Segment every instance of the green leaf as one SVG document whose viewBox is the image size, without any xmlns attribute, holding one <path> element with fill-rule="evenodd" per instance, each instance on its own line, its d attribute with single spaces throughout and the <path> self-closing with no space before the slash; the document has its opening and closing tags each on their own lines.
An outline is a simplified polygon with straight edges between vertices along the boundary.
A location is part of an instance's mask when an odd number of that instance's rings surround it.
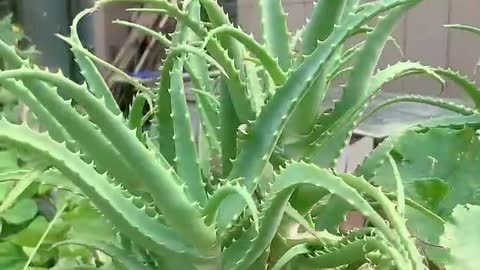
<svg viewBox="0 0 480 270">
<path fill-rule="evenodd" d="M 68 104 L 68 109 L 64 108 L 69 117 L 73 117 L 74 121 L 67 124 L 83 132 L 92 132 L 96 135 L 84 137 L 78 136 L 74 138 L 78 141 L 82 139 L 85 143 L 82 149 L 89 149 L 92 157 L 104 156 L 106 162 L 115 166 L 109 168 L 109 173 L 113 174 L 125 169 L 127 174 L 119 175 L 121 179 L 126 180 L 125 185 L 137 185 L 142 182 L 154 199 L 157 207 L 161 209 L 166 218 L 180 231 L 184 234 L 192 234 L 188 239 L 200 245 L 204 244 L 210 247 L 213 241 L 214 232 L 205 226 L 200 219 L 198 210 L 191 202 L 181 186 L 172 178 L 168 169 L 158 162 L 137 138 L 135 133 L 128 129 L 121 117 L 110 112 L 101 101 L 85 91 L 85 87 L 77 84 L 62 76 L 38 70 L 19 69 L 14 71 L 10 70 L 1 72 L 1 76 L 25 76 L 47 81 L 63 89 L 68 89 L 73 98 L 78 101 L 89 114 L 90 120 L 100 128 L 102 134 L 88 121 L 76 112 Z M 66 106 L 67 101 L 58 101 L 61 97 L 52 92 L 47 93 L 43 91 L 32 91 L 48 95 L 48 102 L 55 104 L 53 110 L 61 108 L 60 104 Z M 140 160 L 142 164 L 142 170 L 132 170 L 134 165 L 139 163 Z M 189 219 L 178 215 L 178 211 L 183 211 Z M 58 118 L 67 116 L 57 111 Z M 93 136 L 102 142 L 93 143 Z M 118 161 L 125 161 L 126 164 L 119 166 Z M 105 153 L 98 149 L 107 148 Z M 86 126 L 80 128 L 81 123 Z M 113 158 L 118 156 L 119 160 Z M 195 221 L 197 225 L 192 225 Z"/>
<path fill-rule="evenodd" d="M 443 229 L 444 223 L 439 221 L 439 220 L 426 215 L 416 209 L 407 206 L 406 211 L 406 215 L 405 217 L 407 221 L 406 223 L 409 230 L 414 237 L 418 240 L 417 242 L 420 249 L 423 250 L 428 258 L 436 263 L 442 262 L 445 258 L 441 258 L 446 255 L 444 249 L 438 247 L 440 235 L 443 233 Z"/>
<path fill-rule="evenodd" d="M 467 25 L 457 24 L 450 24 L 448 25 L 444 25 L 444 27 L 449 28 L 466 31 L 477 35 L 480 36 L 480 28 L 475 27 Z"/>
<path fill-rule="evenodd" d="M 37 254 L 38 253 L 41 246 L 44 242 L 47 236 L 48 236 L 56 222 L 57 222 L 65 210 L 66 209 L 66 205 L 63 206 L 63 207 L 57 210 L 57 212 L 53 218 L 50 222 L 35 246 L 31 252 L 30 251 L 29 257 L 23 268 L 23 270 L 27 270 L 27 269 L 34 259 L 34 258 Z"/>
<path fill-rule="evenodd" d="M 325 230 L 331 233 L 335 233 L 336 234 L 340 233 L 340 227 L 347 218 L 348 213 L 354 209 L 350 204 L 340 197 L 336 195 L 332 195 L 326 204 L 321 206 L 318 210 L 318 214 L 315 215 L 315 226 L 317 230 Z"/>
<path fill-rule="evenodd" d="M 16 152 L 8 150 L 6 151 L 0 151 L 0 173 L 3 173 L 7 171 L 18 169 L 17 158 Z"/>
<path fill-rule="evenodd" d="M 92 13 L 97 9 L 91 7 L 90 9 L 86 9 L 79 13 L 74 19 L 71 26 L 71 33 L 72 51 L 83 76 L 90 87 L 91 91 L 98 97 L 103 98 L 105 102 L 105 106 L 111 111 L 116 114 L 120 114 L 121 112 L 116 102 L 112 93 L 108 87 L 106 82 L 92 60 L 83 51 L 84 48 L 77 31 L 78 25 L 83 18 L 88 15 Z"/>
<path fill-rule="evenodd" d="M 344 42 L 355 27 L 361 25 L 379 13 L 398 6 L 403 1 L 395 0 L 387 0 L 384 5 L 367 8 L 356 14 L 350 14 L 345 24 L 335 30 L 310 56 L 306 57 L 304 61 L 295 71 L 291 72 L 290 76 L 284 85 L 278 88 L 275 94 L 263 108 L 256 121 L 252 124 L 247 133 L 246 139 L 229 176 L 227 180 L 233 180 L 239 178 L 245 178 L 245 184 L 250 192 L 253 192 L 258 183 L 256 178 L 261 174 L 271 155 L 289 118 L 290 117 L 300 101 L 308 92 L 309 87 L 315 80 L 328 61 L 329 57 L 335 52 L 335 48 Z M 229 203 L 224 206 L 220 212 L 218 219 L 221 231 L 230 226 L 232 219 L 244 210 L 245 204 L 238 196 L 232 198 Z"/>
<path fill-rule="evenodd" d="M 18 41 L 24 38 L 24 36 L 20 29 L 16 26 L 14 25 L 12 21 L 13 16 L 14 15 L 10 14 L 0 19 L 0 35 L 5 42 L 10 45 L 17 45 Z"/>
<path fill-rule="evenodd" d="M 247 34 L 241 30 L 237 28 L 226 25 L 224 25 L 209 31 L 208 35 L 205 39 L 203 47 L 205 47 L 209 40 L 220 33 L 224 34 L 228 34 L 237 40 L 248 49 L 251 53 L 262 65 L 264 69 L 270 76 L 272 80 L 276 85 L 280 85 L 284 83 L 286 79 L 286 75 L 278 64 L 277 58 L 272 57 L 266 49 L 263 46 L 256 42 L 253 36 Z M 288 58 L 285 64 L 284 70 L 288 70 L 290 64 L 288 48 L 287 47 L 286 57 Z M 250 69 L 256 70 L 255 69 L 254 65 Z M 273 54 L 275 52 L 270 52 Z M 286 53 L 281 53 L 284 55 Z"/>
<path fill-rule="evenodd" d="M 260 0 L 259 5 L 262 16 L 262 20 L 263 38 L 265 42 L 267 50 L 277 59 L 281 67 L 284 71 L 288 71 L 291 68 L 292 62 L 291 52 L 289 46 L 289 34 L 287 26 L 287 15 L 284 11 L 282 5 L 282 1 L 274 0 Z"/>
<path fill-rule="evenodd" d="M 141 263 L 135 259 L 135 257 L 118 247 L 112 244 L 106 242 L 96 241 L 89 241 L 70 240 L 66 241 L 60 242 L 54 245 L 54 247 L 65 245 L 78 245 L 82 246 L 101 251 L 123 266 L 130 270 L 148 270 L 149 268 Z"/>
<path fill-rule="evenodd" d="M 461 74 L 457 71 L 449 69 L 436 68 L 434 72 L 449 80 L 453 83 L 459 86 L 471 99 L 474 103 L 477 110 L 480 108 L 480 90 L 475 82 L 471 80 L 466 76 Z"/>
<path fill-rule="evenodd" d="M 115 235 L 110 224 L 107 221 L 93 206 L 88 200 L 82 200 L 74 209 L 65 213 L 62 218 L 65 223 L 70 224 L 71 228 L 68 234 L 70 238 L 87 241 L 100 241 L 111 242 L 115 239 Z"/>
<path fill-rule="evenodd" d="M 37 205 L 35 201 L 31 199 L 24 199 L 17 202 L 10 208 L 0 214 L 0 217 L 4 219 L 7 223 L 14 224 L 20 224 L 32 219 L 37 215 L 38 209 Z"/>
<path fill-rule="evenodd" d="M 388 106 L 404 102 L 408 102 L 424 104 L 433 106 L 456 113 L 467 116 L 475 114 L 476 110 L 457 103 L 444 100 L 444 99 L 428 97 L 419 95 L 405 95 L 390 99 L 381 104 L 376 107 L 366 115 L 363 119 L 367 119 L 372 115 L 380 110 L 381 110 Z M 424 119 L 420 124 L 425 121 Z"/>
<path fill-rule="evenodd" d="M 309 253 L 310 251 L 307 246 L 306 244 L 300 244 L 293 247 L 286 252 L 277 262 L 273 267 L 272 270 L 279 270 L 283 269 L 284 266 L 296 256 L 303 254 Z"/>
<path fill-rule="evenodd" d="M 183 179 L 186 186 L 186 190 L 190 197 L 194 202 L 198 202 L 200 206 L 204 206 L 207 199 L 203 186 L 203 181 L 194 139 L 194 132 L 191 125 L 190 114 L 185 94 L 185 88 L 183 80 L 183 70 L 185 59 L 181 58 L 176 61 L 172 70 L 169 75 L 171 77 L 169 90 L 171 101 L 172 112 L 171 116 L 173 120 L 174 134 L 174 140 L 176 152 L 175 162 L 176 166 L 176 170 L 181 179 Z"/>
<path fill-rule="evenodd" d="M 0 242 L 0 269 L 5 270 L 16 270 L 20 269 L 27 260 L 27 256 L 23 251 L 21 247 L 9 242 Z"/>
<path fill-rule="evenodd" d="M 153 102 L 148 94 L 140 93 L 135 96 L 133 100 L 129 111 L 128 120 L 128 125 L 130 129 L 135 130 L 139 139 L 142 139 L 143 134 L 144 114 L 145 105 L 148 104 L 151 111 L 153 107 Z"/>
<path fill-rule="evenodd" d="M 480 206 L 472 205 L 458 205 L 454 210 L 452 215 L 454 222 L 445 224 L 445 231 L 440 240 L 441 245 L 449 249 L 451 259 L 446 266 L 446 270 L 472 270 L 477 269 L 480 264 L 480 244 L 479 246 L 480 238 L 479 228 L 480 214 Z"/>
<path fill-rule="evenodd" d="M 259 226 L 258 215 L 258 210 L 252 197 L 245 187 L 232 183 L 227 182 L 226 184 L 218 188 L 217 189 L 208 200 L 204 208 L 205 222 L 209 225 L 213 223 L 214 219 L 216 218 L 217 212 L 221 204 L 229 195 L 233 194 L 237 194 L 241 196 L 246 202 L 249 208 L 249 210 L 254 222 L 254 226 L 257 231 Z M 237 181 L 241 182 L 242 178 Z"/>
<path fill-rule="evenodd" d="M 374 74 L 376 66 L 385 45 L 390 35 L 397 23 L 405 12 L 420 1 L 417 0 L 395 8 L 387 15 L 380 19 L 374 31 L 369 34 L 365 44 L 362 48 L 359 54 L 346 87 L 342 90 L 342 98 L 336 104 L 332 113 L 324 115 L 326 122 L 322 121 L 320 126 L 324 131 L 321 136 L 317 136 L 317 141 L 307 155 L 317 164 L 323 166 L 333 166 L 351 135 L 353 130 L 358 123 L 358 118 L 361 116 L 373 97 L 378 94 L 382 85 L 388 81 L 382 82 L 383 77 L 377 78 L 380 81 L 373 81 L 370 79 Z M 335 136 L 329 136 L 329 134 L 335 134 Z"/>
<path fill-rule="evenodd" d="M 423 179 L 419 181 L 415 181 L 414 184 L 415 190 L 419 197 L 425 200 L 424 205 L 431 209 L 437 209 L 442 200 L 446 197 L 450 189 L 450 185 L 444 181 L 438 178 L 434 178 L 432 179 Z"/>
<path fill-rule="evenodd" d="M 60 124 L 41 103 L 40 104 L 34 95 L 33 95 L 23 83 L 17 81 L 11 80 L 6 80 L 1 82 L 7 91 L 13 94 L 20 100 L 28 106 L 28 107 L 35 115 L 47 129 L 52 134 L 52 138 L 57 139 L 61 139 L 70 138 L 63 127 Z M 6 45 L 0 39 L 0 51 L 7 49 L 2 47 Z M 47 91 L 49 86 L 42 84 L 43 91 Z M 18 113 L 15 118 L 17 120 Z M 4 56 L 3 52 L 0 53 Z M 15 63 L 16 65 L 19 63 Z M 40 85 L 36 85 L 37 87 Z"/>
<path fill-rule="evenodd" d="M 480 170 L 478 163 L 480 156 L 480 142 L 474 129 L 470 128 L 455 130 L 444 128 L 432 128 L 425 132 L 409 131 L 400 137 L 390 153 L 394 156 L 403 180 L 407 196 L 429 207 L 438 205 L 430 210 L 443 217 L 447 217 L 456 205 L 469 203 L 474 204 L 480 204 L 480 184 L 478 177 Z M 384 164 L 376 171 L 376 175 L 370 180 L 390 191 L 395 191 L 395 186 L 391 166 Z M 448 186 L 451 188 L 446 192 Z"/>
<path fill-rule="evenodd" d="M 223 176 L 227 177 L 226 176 L 230 173 L 233 166 L 232 160 L 236 159 L 237 151 L 237 128 L 240 124 L 240 119 L 238 119 L 236 114 L 235 114 L 233 102 L 230 94 L 229 96 L 227 85 L 223 79 L 220 82 L 220 98 L 221 102 L 220 113 L 220 139 L 222 151 L 222 164 Z"/>
<path fill-rule="evenodd" d="M 171 41 L 162 33 L 149 28 L 139 24 L 126 21 L 117 19 L 111 23 L 122 25 L 131 28 L 140 32 L 146 35 L 150 36 L 154 38 L 164 46 L 169 47 L 172 45 Z"/>
<path fill-rule="evenodd" d="M 72 180 L 69 179 L 56 169 L 49 169 L 44 172 L 37 178 L 37 182 L 45 185 L 51 187 L 59 188 L 67 190 L 76 193 L 81 194 L 81 190 L 70 181 Z"/>
<path fill-rule="evenodd" d="M 30 223 L 25 229 L 14 235 L 8 237 L 8 240 L 18 245 L 25 247 L 35 247 L 48 227 L 49 223 L 44 217 L 38 217 Z M 46 244 L 52 244 L 59 241 L 63 240 L 69 228 L 65 223 L 56 223 L 50 231 L 50 232 L 46 237 L 43 243 Z"/>
<path fill-rule="evenodd" d="M 308 55 L 313 52 L 317 45 L 319 41 L 323 41 L 331 34 L 334 29 L 334 27 L 340 20 L 342 18 L 346 3 L 346 0 L 339 0 L 333 1 L 323 0 L 316 3 L 309 21 L 306 25 L 305 29 L 303 33 L 303 54 Z"/>
<path fill-rule="evenodd" d="M 0 214 L 4 212 L 6 209 L 10 208 L 19 197 L 30 187 L 37 178 L 40 174 L 41 175 L 45 167 L 44 165 L 33 168 L 29 173 L 28 173 L 18 182 L 16 184 L 8 194 L 6 198 L 5 198 L 0 206 Z"/>
<path fill-rule="evenodd" d="M 193 255 L 196 251 L 179 237 L 178 232 L 160 223 L 155 219 L 148 216 L 145 211 L 138 208 L 122 194 L 123 190 L 111 184 L 106 174 L 100 175 L 91 164 L 84 163 L 80 158 L 79 153 L 75 154 L 71 152 L 62 144 L 55 142 L 46 134 L 39 134 L 24 126 L 17 126 L 0 120 L 0 141 L 7 142 L 21 148 L 27 148 L 53 163 L 59 170 L 73 181 L 96 205 L 111 222 L 123 232 L 136 239 L 138 243 L 163 255 L 162 250 L 168 252 L 167 249 L 172 252 L 179 251 Z M 194 230 L 185 219 L 183 226 L 189 227 L 191 235 L 197 235 Z M 174 197 L 170 203 L 178 202 L 178 192 L 169 195 Z M 151 162 L 158 162 L 152 154 L 148 153 Z M 195 214 L 184 214 L 188 219 L 192 219 Z M 143 230 L 151 230 L 149 233 Z"/>
</svg>

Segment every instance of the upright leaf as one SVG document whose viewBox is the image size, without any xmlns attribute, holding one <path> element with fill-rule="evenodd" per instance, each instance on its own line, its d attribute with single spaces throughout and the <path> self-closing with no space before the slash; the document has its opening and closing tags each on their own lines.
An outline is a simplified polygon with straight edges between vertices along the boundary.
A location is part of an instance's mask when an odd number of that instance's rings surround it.
<svg viewBox="0 0 480 270">
<path fill-rule="evenodd" d="M 287 14 L 284 12 L 281 1 L 277 0 L 260 0 L 259 5 L 261 13 L 261 23 L 263 31 L 263 38 L 267 49 L 276 59 L 277 57 L 280 66 L 284 71 L 288 71 L 291 68 L 292 62 L 291 54 L 289 46 L 289 32 L 287 26 Z"/>
</svg>

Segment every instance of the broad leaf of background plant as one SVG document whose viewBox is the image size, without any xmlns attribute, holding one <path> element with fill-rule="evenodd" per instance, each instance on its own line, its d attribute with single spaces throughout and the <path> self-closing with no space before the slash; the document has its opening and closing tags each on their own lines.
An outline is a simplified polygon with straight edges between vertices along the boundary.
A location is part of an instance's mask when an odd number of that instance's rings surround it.
<svg viewBox="0 0 480 270">
<path fill-rule="evenodd" d="M 86 199 L 79 202 L 77 207 L 71 211 L 64 214 L 63 221 L 71 225 L 71 229 L 69 232 L 69 238 L 88 241 L 102 241 L 111 243 L 114 239 L 114 234 L 112 230 L 112 227 Z"/>
<path fill-rule="evenodd" d="M 0 245 L 0 269 L 5 270 L 16 270 L 21 269 L 27 260 L 27 257 L 20 247 L 10 243 L 6 242 L 2 242 Z"/>
<path fill-rule="evenodd" d="M 43 217 L 37 217 L 23 230 L 17 233 L 6 238 L 7 240 L 20 246 L 27 247 L 35 247 L 42 235 L 45 231 L 48 226 L 48 221 Z M 68 230 L 68 226 L 64 223 L 58 223 L 55 224 L 43 243 L 46 244 L 52 244 L 56 242 L 64 240 L 66 234 Z"/>
<path fill-rule="evenodd" d="M 445 219 L 449 218 L 451 212 L 456 205 L 469 203 L 480 204 L 480 182 L 478 178 L 480 174 L 480 142 L 474 129 L 468 128 L 457 130 L 443 128 L 434 128 L 425 132 L 409 131 L 398 141 L 391 153 L 399 168 L 406 191 L 406 195 L 433 211 Z M 406 217 L 408 227 L 417 238 L 423 243 L 422 247 L 430 259 L 437 263 L 443 264 L 445 260 L 445 250 L 438 248 L 439 238 L 443 231 L 443 225 L 439 222 L 428 217 L 412 209 L 407 209 Z M 388 162 L 384 162 L 382 166 L 376 170 L 375 176 L 371 180 L 375 183 L 382 186 L 388 191 L 395 192 L 395 185 L 392 170 Z"/>
<path fill-rule="evenodd" d="M 480 182 L 478 177 L 480 173 L 480 142 L 474 129 L 468 128 L 457 130 L 443 128 L 434 128 L 424 132 L 408 131 L 399 141 L 391 152 L 397 162 L 405 187 L 407 196 L 421 203 L 443 217 L 447 217 L 456 205 L 469 203 L 474 204 L 480 204 Z M 376 171 L 376 175 L 371 180 L 391 191 L 395 191 L 395 185 L 391 168 L 389 164 L 385 163 Z"/>
<path fill-rule="evenodd" d="M 36 202 L 32 199 L 23 199 L 18 201 L 10 208 L 0 214 L 0 218 L 6 222 L 10 224 L 20 224 L 33 219 L 37 215 L 38 209 Z"/>
<path fill-rule="evenodd" d="M 440 240 L 441 245 L 449 249 L 450 253 L 450 261 L 445 268 L 448 270 L 474 270 L 479 268 L 480 264 L 480 244 L 480 206 L 472 205 L 459 205 L 454 210 L 452 216 L 453 222 L 445 224 L 445 231 Z"/>
<path fill-rule="evenodd" d="M 414 209 L 408 206 L 406 209 L 407 228 L 408 227 L 410 232 L 417 237 L 418 243 L 419 248 L 423 250 L 427 255 L 430 260 L 434 262 L 438 265 L 443 265 L 445 261 L 446 253 L 445 249 L 438 247 L 439 239 L 440 236 L 443 232 L 443 228 L 444 224 L 437 220 L 427 216 Z"/>
</svg>

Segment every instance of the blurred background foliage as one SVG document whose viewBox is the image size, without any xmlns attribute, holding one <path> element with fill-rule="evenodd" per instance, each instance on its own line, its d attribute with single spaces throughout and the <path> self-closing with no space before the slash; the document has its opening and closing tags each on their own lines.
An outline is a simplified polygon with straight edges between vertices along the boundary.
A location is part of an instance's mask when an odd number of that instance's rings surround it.
<svg viewBox="0 0 480 270">
<path fill-rule="evenodd" d="M 38 270 L 47 269 L 101 269 L 120 269 L 112 264 L 109 258 L 96 251 L 92 251 L 82 246 L 67 245 L 54 247 L 54 243 L 69 240 L 96 241 L 101 240 L 109 242 L 114 241 L 115 235 L 111 228 L 90 203 L 66 178 L 57 171 L 46 167 L 41 161 L 33 158 L 25 151 L 14 151 L 6 145 L 0 145 L 0 269 L 5 270 L 32 269 Z M 23 56 L 37 62 L 40 55 L 20 25 L 16 23 L 13 14 L 5 11 L 6 4 L 4 0 L 1 6 L 0 33 L 3 40 L 16 47 Z M 0 115 L 16 123 L 26 122 L 34 128 L 37 124 L 33 117 L 21 103 L 4 89 L 0 88 Z M 2 69 L 7 68 L 1 58 L 0 65 Z"/>
</svg>

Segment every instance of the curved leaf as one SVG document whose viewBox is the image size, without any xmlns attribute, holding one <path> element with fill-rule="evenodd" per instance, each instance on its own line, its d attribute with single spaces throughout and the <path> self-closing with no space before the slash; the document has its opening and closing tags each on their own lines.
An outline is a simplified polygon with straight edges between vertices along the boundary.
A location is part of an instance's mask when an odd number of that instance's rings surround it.
<svg viewBox="0 0 480 270">
<path fill-rule="evenodd" d="M 255 202 L 252 197 L 245 188 L 234 184 L 226 183 L 226 184 L 217 189 L 210 197 L 203 211 L 203 215 L 206 217 L 204 221 L 208 224 L 212 224 L 216 216 L 221 204 L 225 199 L 227 197 L 232 194 L 237 194 L 241 196 L 245 200 L 253 219 L 255 228 L 258 232 L 259 223 L 258 212 Z"/>
<path fill-rule="evenodd" d="M 185 234 L 191 234 L 191 241 L 198 241 L 199 246 L 201 241 L 210 248 L 214 238 L 212 229 L 206 227 L 200 218 L 200 214 L 198 210 L 192 203 L 187 196 L 181 185 L 174 180 L 168 170 L 154 159 L 151 154 L 136 137 L 134 133 L 125 126 L 122 118 L 111 113 L 107 108 L 102 105 L 101 101 L 86 92 L 84 87 L 78 85 L 63 77 L 41 71 L 33 70 L 18 70 L 14 71 L 3 71 L 0 76 L 9 76 L 18 77 L 25 76 L 45 80 L 57 86 L 68 90 L 71 95 L 82 104 L 92 120 L 101 130 L 114 146 L 128 162 L 132 166 L 140 161 L 142 169 L 135 170 L 137 177 L 130 178 L 131 182 L 143 181 L 143 186 L 150 187 L 146 191 L 150 193 L 154 199 L 156 205 L 160 208 L 167 219 L 176 225 L 176 229 L 181 230 L 185 230 Z M 85 145 L 89 145 L 94 153 L 99 151 L 98 147 L 111 146 L 107 141 L 100 144 L 92 144 L 89 138 L 82 138 L 88 141 Z M 187 219 L 178 215 L 178 210 L 190 218 Z M 106 155 L 106 158 L 112 163 L 111 156 Z M 117 165 L 112 171 L 118 170 Z M 197 225 L 191 225 L 197 221 Z"/>
<path fill-rule="evenodd" d="M 72 51 L 75 56 L 75 59 L 78 64 L 80 68 L 81 73 L 87 82 L 90 88 L 98 98 L 104 98 L 106 107 L 114 113 L 118 114 L 121 112 L 107 84 L 98 70 L 91 59 L 84 53 L 84 49 L 85 50 L 78 34 L 78 25 L 83 18 L 88 15 L 96 11 L 96 8 L 89 8 L 91 9 L 86 9 L 81 12 L 73 19 L 71 27 L 71 42 L 77 46 L 72 46 Z"/>
<path fill-rule="evenodd" d="M 402 250 L 401 245 L 398 241 L 396 232 L 392 231 L 384 220 L 355 189 L 343 182 L 342 178 L 335 176 L 328 171 L 306 163 L 292 163 L 280 172 L 272 186 L 270 199 L 264 203 L 262 214 L 260 221 L 260 229 L 258 234 L 248 229 L 234 244 L 226 249 L 225 254 L 225 260 L 228 264 L 224 266 L 228 269 L 244 269 L 254 262 L 269 245 L 275 234 L 282 219 L 288 201 L 293 191 L 296 186 L 305 184 L 314 185 L 326 189 L 332 193 L 337 194 L 368 217 L 375 226 L 386 235 L 387 239 L 396 247 Z M 399 251 L 392 250 L 394 253 Z"/>
<path fill-rule="evenodd" d="M 138 30 L 138 31 L 143 33 L 154 38 L 163 45 L 167 47 L 169 47 L 172 45 L 171 41 L 160 32 L 158 32 L 142 25 L 122 20 L 114 20 L 112 23 L 125 26 L 134 29 Z"/>
<path fill-rule="evenodd" d="M 138 80 L 134 79 L 122 70 L 116 67 L 92 53 L 75 42 L 73 39 L 65 37 L 57 33 L 56 36 L 71 46 L 75 50 L 82 54 L 93 62 L 97 63 L 112 71 L 122 77 L 123 80 L 133 86 L 139 91 L 149 93 L 150 89 L 141 84 Z M 109 91 L 109 92 L 111 96 L 111 92 Z M 116 104 L 115 102 L 115 106 L 117 106 Z"/>
<path fill-rule="evenodd" d="M 347 184 L 361 192 L 373 198 L 379 204 L 388 220 L 391 224 L 391 226 L 398 234 L 400 241 L 407 252 L 409 260 L 415 270 L 420 270 L 425 269 L 422 256 L 419 252 L 416 246 L 415 239 L 410 234 L 405 223 L 404 217 L 399 215 L 395 209 L 395 206 L 381 190 L 368 183 L 365 179 L 350 175 L 344 174 L 340 176 Z"/>
<path fill-rule="evenodd" d="M 480 108 L 480 90 L 477 86 L 475 82 L 473 82 L 470 80 L 465 76 L 456 71 L 449 69 L 436 68 L 435 73 L 450 80 L 461 87 L 472 100 L 474 103 L 477 110 Z"/>
<path fill-rule="evenodd" d="M 96 172 L 93 166 L 85 163 L 80 159 L 79 154 L 73 154 L 62 144 L 52 141 L 48 135 L 36 133 L 25 126 L 17 126 L 2 120 L 0 123 L 0 141 L 11 144 L 18 147 L 25 147 L 35 152 L 54 164 L 61 172 L 75 183 L 95 204 L 110 221 L 122 232 L 137 240 L 139 244 L 150 250 L 163 254 L 169 252 L 192 255 L 197 253 L 179 237 L 178 233 L 163 225 L 146 215 L 145 212 L 135 207 L 133 203 L 122 195 L 122 190 L 111 185 L 106 175 L 102 175 Z"/>
<path fill-rule="evenodd" d="M 430 105 L 437 107 L 454 112 L 459 114 L 468 116 L 476 113 L 476 111 L 470 108 L 463 105 L 441 99 L 417 95 L 404 95 L 406 96 L 401 96 L 390 99 L 381 104 L 376 107 L 365 116 L 364 115 L 363 120 L 368 118 L 375 113 L 381 110 L 390 105 L 397 104 L 395 103 L 409 102 L 425 104 Z"/>
<path fill-rule="evenodd" d="M 236 56 L 239 60 L 235 62 L 231 59 L 226 51 L 221 47 L 220 42 L 215 39 L 210 39 L 207 49 L 212 56 L 225 68 L 229 78 L 227 82 L 229 90 L 237 116 L 244 122 L 253 119 L 255 115 L 253 105 L 248 97 L 248 92 L 245 84 L 243 80 L 245 76 L 240 73 L 239 68 L 235 64 L 244 60 L 240 56 Z M 166 12 L 171 16 L 176 18 L 187 26 L 200 38 L 204 38 L 209 34 L 202 25 L 190 17 L 188 13 L 179 10 L 177 6 L 164 0 L 102 0 L 95 3 L 99 6 L 115 2 L 147 3 L 160 8 L 132 8 L 128 10 L 132 11 L 151 12 L 157 13 L 160 12 Z M 201 0 L 202 4 L 206 3 L 208 8 L 209 16 L 213 16 L 216 21 L 217 27 L 225 24 L 230 25 L 228 21 L 218 5 L 210 0 Z M 229 45 L 225 47 L 231 48 Z"/>
<path fill-rule="evenodd" d="M 100 241 L 92 242 L 88 242 L 80 240 L 68 240 L 60 242 L 53 245 L 51 248 L 55 248 L 66 245 L 76 245 L 81 246 L 100 251 L 105 254 L 111 257 L 115 261 L 122 265 L 127 269 L 138 270 L 147 270 L 151 269 L 144 265 L 140 262 L 134 257 L 126 251 L 112 244 Z"/>
<path fill-rule="evenodd" d="M 311 83 L 315 81 L 317 76 L 335 49 L 337 45 L 341 44 L 347 39 L 353 28 L 360 25 L 364 24 L 367 20 L 384 11 L 410 1 L 408 0 L 386 0 L 383 5 L 367 8 L 361 12 L 356 14 L 350 14 L 344 23 L 332 33 L 329 38 L 316 49 L 312 55 L 306 57 L 304 61 L 296 70 L 292 72 L 289 78 L 284 85 L 279 88 L 271 99 L 263 108 L 256 121 L 247 132 L 247 138 L 228 178 L 230 180 L 241 178 L 245 178 L 245 184 L 251 193 L 256 187 L 257 183 L 256 179 L 261 173 L 269 159 L 288 120 L 298 103 L 305 95 Z M 220 230 L 222 231 L 229 227 L 234 217 L 243 211 L 245 205 L 238 197 L 232 199 L 221 211 L 219 217 Z"/>
<path fill-rule="evenodd" d="M 444 25 L 444 27 L 449 28 L 455 29 L 462 30 L 473 33 L 479 35 L 480 35 L 480 28 L 475 27 L 467 25 L 457 24 L 447 24 L 449 25 Z"/>
<path fill-rule="evenodd" d="M 306 254 L 310 252 L 310 250 L 308 249 L 306 244 L 300 244 L 291 248 L 284 254 L 282 256 L 275 264 L 271 269 L 274 270 L 279 270 L 284 269 L 282 268 L 295 257 L 299 255 Z"/>
<path fill-rule="evenodd" d="M 46 166 L 42 165 L 35 168 L 34 168 L 29 172 L 23 176 L 21 180 L 12 188 L 8 194 L 5 199 L 3 199 L 1 204 L 0 205 L 0 214 L 2 213 L 13 205 L 17 199 L 35 180 L 41 175 L 46 167 Z"/>
<path fill-rule="evenodd" d="M 396 64 L 378 72 L 371 81 L 369 95 L 361 102 L 357 102 L 356 105 L 345 108 L 346 111 L 342 113 L 341 107 L 335 107 L 334 111 L 330 114 L 325 114 L 319 117 L 319 123 L 308 137 L 300 144 L 310 143 L 305 156 L 310 158 L 318 164 L 322 164 L 326 166 L 331 166 L 338 156 L 345 145 L 348 138 L 355 127 L 364 120 L 360 119 L 370 103 L 380 92 L 384 84 L 401 77 L 413 74 L 423 73 L 443 83 L 443 80 L 435 73 L 433 68 L 416 63 L 408 62 L 405 62 Z M 329 134 L 346 134 L 347 137 L 337 136 L 329 136 Z"/>
<path fill-rule="evenodd" d="M 16 96 L 25 103 L 34 114 L 39 118 L 49 131 L 54 139 L 58 141 L 69 140 L 70 138 L 64 127 L 51 115 L 45 107 L 38 103 L 35 96 L 31 93 L 28 90 L 23 84 L 14 80 L 5 80 L 1 82 L 5 89 Z M 7 62 L 11 66 L 15 68 L 19 68 L 30 63 L 17 56 L 15 47 L 7 45 L 0 37 L 0 53 L 2 56 L 3 61 Z M 34 82 L 35 86 L 43 91 L 48 91 L 49 85 Z"/>
<path fill-rule="evenodd" d="M 286 75 L 279 66 L 277 61 L 259 44 L 255 40 L 252 36 L 247 34 L 241 30 L 229 25 L 223 25 L 208 32 L 208 34 L 204 41 L 204 43 L 202 47 L 206 47 L 210 39 L 219 34 L 227 34 L 239 41 L 243 45 L 252 53 L 263 66 L 265 70 L 269 73 L 272 79 L 276 85 L 280 85 L 284 83 L 286 79 Z"/>
<path fill-rule="evenodd" d="M 313 146 L 314 150 L 310 150 L 306 157 L 311 157 L 316 164 L 320 164 L 324 166 L 332 166 L 335 162 L 351 134 L 359 116 L 368 103 L 381 86 L 374 85 L 369 78 L 372 77 L 379 58 L 388 39 L 395 26 L 403 14 L 407 10 L 420 2 L 419 0 L 414 0 L 405 3 L 401 6 L 394 9 L 387 15 L 380 19 L 374 31 L 369 34 L 366 43 L 362 48 L 350 77 L 347 85 L 343 91 L 342 98 L 335 105 L 334 111 L 325 117 L 329 120 L 322 121 L 322 135 Z M 358 113 L 354 113 L 352 107 L 356 107 L 360 109 Z M 334 126 L 336 126 L 335 130 L 329 128 Z M 327 134 L 336 134 L 336 136 L 330 136 Z M 351 120 L 339 120 L 342 118 Z"/>
</svg>

